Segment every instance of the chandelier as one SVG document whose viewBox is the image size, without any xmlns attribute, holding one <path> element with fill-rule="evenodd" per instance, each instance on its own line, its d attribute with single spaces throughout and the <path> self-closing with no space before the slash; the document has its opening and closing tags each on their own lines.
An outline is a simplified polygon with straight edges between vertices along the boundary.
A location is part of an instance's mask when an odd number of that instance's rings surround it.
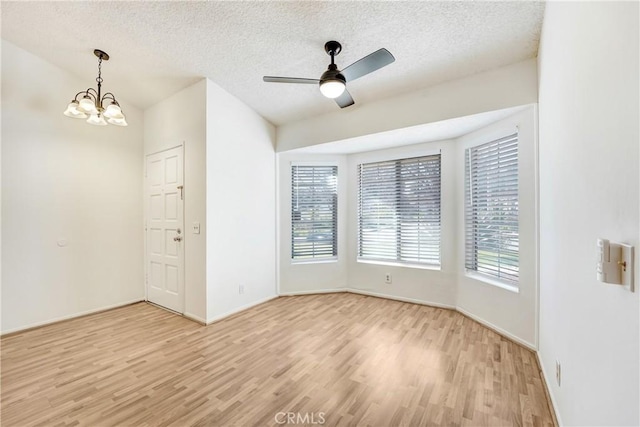
<svg viewBox="0 0 640 427">
<path fill-rule="evenodd" d="M 103 60 L 109 60 L 109 55 L 105 52 L 95 48 L 94 53 L 99 59 L 98 64 L 97 91 L 93 88 L 78 92 L 69 104 L 64 112 L 64 116 L 81 119 L 86 119 L 87 123 L 100 126 L 106 126 L 107 122 L 114 125 L 121 126 L 127 126 L 127 122 L 118 102 L 113 94 L 108 92 L 101 96 L 101 85 L 103 81 L 101 74 L 101 66 Z M 105 109 L 105 103 L 109 104 Z M 77 98 L 82 95 L 80 100 Z"/>
</svg>

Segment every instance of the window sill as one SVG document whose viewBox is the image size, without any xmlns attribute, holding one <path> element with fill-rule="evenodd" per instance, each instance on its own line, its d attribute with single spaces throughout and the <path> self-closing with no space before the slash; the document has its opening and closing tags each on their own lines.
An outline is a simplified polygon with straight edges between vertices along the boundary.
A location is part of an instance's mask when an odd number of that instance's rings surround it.
<svg viewBox="0 0 640 427">
<path fill-rule="evenodd" d="M 374 260 L 364 259 L 357 259 L 358 263 L 372 264 L 399 267 L 430 270 L 437 271 L 441 271 L 441 266 L 437 265 L 421 264 L 408 263 L 394 262 Z"/>
<path fill-rule="evenodd" d="M 495 286 L 514 293 L 519 293 L 519 289 L 518 286 L 496 279 L 491 278 L 487 276 L 478 273 L 472 272 L 466 272 L 465 276 L 474 280 L 480 281 L 490 285 Z"/>
<path fill-rule="evenodd" d="M 330 258 L 314 259 L 296 260 L 292 259 L 291 262 L 292 265 L 297 265 L 316 264 L 331 263 L 335 263 L 339 260 L 338 259 L 337 257 L 332 257 Z"/>
</svg>

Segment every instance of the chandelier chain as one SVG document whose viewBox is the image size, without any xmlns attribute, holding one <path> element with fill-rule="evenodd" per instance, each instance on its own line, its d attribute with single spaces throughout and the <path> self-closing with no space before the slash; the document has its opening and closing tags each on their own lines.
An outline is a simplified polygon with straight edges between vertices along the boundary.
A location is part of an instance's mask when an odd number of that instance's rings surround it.
<svg viewBox="0 0 640 427">
<path fill-rule="evenodd" d="M 98 77 L 96 78 L 96 82 L 100 84 L 103 80 L 101 76 L 101 68 L 102 62 L 103 60 L 101 56 L 99 57 L 98 68 Z"/>
</svg>

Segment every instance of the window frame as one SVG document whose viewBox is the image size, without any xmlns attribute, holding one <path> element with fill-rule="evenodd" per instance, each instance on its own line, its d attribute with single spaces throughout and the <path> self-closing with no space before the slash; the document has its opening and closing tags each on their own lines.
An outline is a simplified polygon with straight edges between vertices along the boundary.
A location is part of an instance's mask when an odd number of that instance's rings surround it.
<svg viewBox="0 0 640 427">
<path fill-rule="evenodd" d="M 290 244 L 289 257 L 291 264 L 305 264 L 328 263 L 338 262 L 338 253 L 339 240 L 338 225 L 339 209 L 339 193 L 340 189 L 339 176 L 340 172 L 338 163 L 334 161 L 320 162 L 311 162 L 298 161 L 289 163 L 289 188 L 290 192 L 289 203 L 289 230 L 290 234 L 289 243 Z M 314 256 L 307 258 L 294 258 L 294 221 L 293 214 L 294 192 L 294 167 L 317 167 L 334 168 L 336 184 L 334 200 L 334 211 L 333 238 L 334 255 L 328 256 Z"/>
<path fill-rule="evenodd" d="M 357 207 L 356 212 L 356 231 L 357 235 L 356 250 L 356 262 L 360 263 L 382 265 L 440 271 L 442 267 L 442 195 L 443 164 L 442 149 L 428 151 L 418 150 L 404 153 L 400 156 L 366 156 L 357 160 L 355 164 L 356 183 L 355 187 L 357 195 L 356 203 Z M 428 261 L 424 262 L 412 260 L 402 260 L 397 257 L 394 259 L 370 257 L 362 257 L 361 226 L 362 215 L 361 212 L 361 189 L 361 167 L 364 165 L 370 165 L 378 163 L 386 163 L 406 161 L 420 158 L 437 157 L 438 157 L 439 178 L 438 223 L 438 241 L 437 248 L 438 258 L 437 262 Z M 401 252 L 401 248 L 397 246 L 396 250 L 399 255 Z M 396 223 L 397 228 L 402 224 Z M 395 208 L 397 213 L 397 205 Z"/>
</svg>

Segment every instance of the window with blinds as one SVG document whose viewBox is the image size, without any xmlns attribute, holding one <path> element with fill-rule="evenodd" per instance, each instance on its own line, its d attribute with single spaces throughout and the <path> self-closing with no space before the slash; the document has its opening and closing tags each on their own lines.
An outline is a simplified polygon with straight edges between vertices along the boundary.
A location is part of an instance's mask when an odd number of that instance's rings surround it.
<svg viewBox="0 0 640 427">
<path fill-rule="evenodd" d="M 518 172 L 518 135 L 515 133 L 500 139 L 467 149 L 465 153 L 466 160 L 465 211 L 466 232 L 465 265 L 467 270 L 505 281 L 517 286 L 519 275 Z"/>
<path fill-rule="evenodd" d="M 292 224 L 291 257 L 295 260 L 309 260 L 333 258 L 337 256 L 337 166 L 318 166 L 294 165 L 291 170 L 292 174 L 292 194 L 291 217 Z"/>
<path fill-rule="evenodd" d="M 408 263 L 419 263 L 440 266 L 440 235 L 441 167 L 440 154 L 428 156 L 363 164 L 358 165 L 359 198 L 358 203 L 358 259 Z"/>
</svg>

